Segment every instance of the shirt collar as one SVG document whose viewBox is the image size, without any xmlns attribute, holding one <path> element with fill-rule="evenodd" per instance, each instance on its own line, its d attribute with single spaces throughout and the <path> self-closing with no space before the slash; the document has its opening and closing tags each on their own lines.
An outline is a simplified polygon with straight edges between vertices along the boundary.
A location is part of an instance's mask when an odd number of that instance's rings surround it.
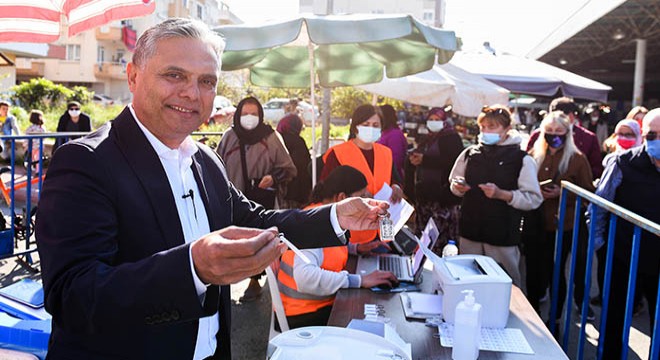
<svg viewBox="0 0 660 360">
<path fill-rule="evenodd" d="M 171 149 L 164 144 L 144 126 L 138 118 L 131 103 L 128 107 L 136 122 L 159 157 L 168 159 L 185 158 L 190 158 L 199 150 L 190 136 L 187 136 L 177 149 Z"/>
</svg>

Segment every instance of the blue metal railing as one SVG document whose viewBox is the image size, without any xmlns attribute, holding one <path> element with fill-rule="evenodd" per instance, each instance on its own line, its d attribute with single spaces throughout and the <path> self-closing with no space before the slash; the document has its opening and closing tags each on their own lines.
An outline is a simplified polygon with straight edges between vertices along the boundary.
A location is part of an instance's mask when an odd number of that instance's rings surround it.
<svg viewBox="0 0 660 360">
<path fill-rule="evenodd" d="M 63 143 L 74 137 L 79 137 L 89 134 L 86 132 L 62 132 L 58 133 L 49 133 L 26 135 L 0 135 L 0 144 L 10 146 L 2 152 L 9 155 L 8 164 L 0 166 L 0 173 L 10 171 L 10 180 L 6 184 L 3 180 L 3 190 L 7 191 L 6 197 L 4 191 L 0 198 L 0 202 L 5 203 L 9 209 L 8 214 L 3 214 L 11 217 L 7 222 L 7 229 L 11 235 L 13 252 L 0 254 L 0 259 L 11 257 L 26 256 L 27 262 L 31 263 L 30 254 L 37 250 L 36 244 L 30 242 L 34 232 L 31 221 L 33 211 L 37 204 L 33 204 L 33 189 L 37 189 L 36 194 L 38 199 L 40 195 L 44 178 L 47 172 L 46 162 L 48 150 L 45 141 L 49 139 L 54 139 Z M 199 140 L 209 136 L 221 136 L 223 132 L 196 132 L 191 135 Z M 17 203 L 16 192 L 17 188 L 26 188 L 26 197 L 24 202 Z M 17 177 L 21 175 L 23 171 L 17 176 L 17 169 L 25 169 L 26 180 L 17 182 Z M 38 146 L 38 160 L 32 161 L 32 155 L 33 146 Z M 22 251 L 16 252 L 20 241 L 25 241 Z M 16 217 L 20 213 L 22 217 L 21 225 L 16 223 Z M 23 147 L 26 151 L 21 165 L 20 156 Z M 33 166 L 40 172 L 34 176 Z M 21 209 L 18 213 L 16 208 Z M 24 206 L 25 211 L 21 210 Z M 22 233 L 17 234 L 18 230 Z"/>
<path fill-rule="evenodd" d="M 623 335 L 621 339 L 605 339 L 609 341 L 622 341 L 621 359 L 627 359 L 628 345 L 633 308 L 642 229 L 660 237 L 660 225 L 653 222 L 579 187 L 567 181 L 562 181 L 562 185 L 555 250 L 555 263 L 553 271 L 550 315 L 550 319 L 556 319 L 557 315 L 560 267 L 565 265 L 561 262 L 562 255 L 564 224 L 568 194 L 569 192 L 577 195 L 576 200 L 569 276 L 567 283 L 566 305 L 564 309 L 565 317 L 563 329 L 562 347 L 566 353 L 568 349 L 573 292 L 572 288 L 577 260 L 580 223 L 584 218 L 580 216 L 583 199 L 595 205 L 592 212 L 587 246 L 586 269 L 584 282 L 585 294 L 581 306 L 581 319 L 577 353 L 577 359 L 584 359 L 587 314 L 589 309 L 589 290 L 591 286 L 591 271 L 595 249 L 595 241 L 594 237 L 596 225 L 596 211 L 606 211 L 610 213 L 609 230 L 607 242 L 606 262 L 603 288 L 601 292 L 603 299 L 599 331 L 601 340 L 605 334 L 610 293 L 617 219 L 620 218 L 634 225 L 632 240 L 632 251 L 629 272 Z M 658 359 L 660 355 L 660 291 L 656 303 L 654 326 L 652 330 L 650 359 Z M 597 359 L 602 359 L 605 341 L 598 341 Z M 555 329 L 555 322 L 550 320 L 550 331 L 554 333 Z"/>
</svg>

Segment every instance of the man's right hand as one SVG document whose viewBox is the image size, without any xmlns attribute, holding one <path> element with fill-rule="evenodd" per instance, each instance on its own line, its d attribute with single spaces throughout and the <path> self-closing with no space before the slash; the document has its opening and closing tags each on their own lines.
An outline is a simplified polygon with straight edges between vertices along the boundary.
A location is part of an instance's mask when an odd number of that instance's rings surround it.
<svg viewBox="0 0 660 360">
<path fill-rule="evenodd" d="M 380 285 L 386 285 L 390 287 L 395 287 L 398 283 L 396 276 L 392 273 L 388 271 L 383 271 L 377 270 L 365 275 L 361 275 L 361 287 L 365 288 L 369 288 Z"/>
<path fill-rule="evenodd" d="M 191 244 L 192 261 L 198 277 L 205 283 L 221 285 L 231 284 L 260 273 L 271 263 L 284 253 L 286 246 L 279 241 L 277 228 L 270 228 L 266 230 L 231 226 L 206 235 Z"/>
</svg>

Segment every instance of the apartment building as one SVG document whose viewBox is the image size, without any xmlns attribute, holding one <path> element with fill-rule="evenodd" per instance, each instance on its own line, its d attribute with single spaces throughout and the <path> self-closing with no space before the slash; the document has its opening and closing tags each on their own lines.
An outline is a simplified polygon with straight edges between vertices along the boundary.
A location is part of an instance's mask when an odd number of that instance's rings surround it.
<svg viewBox="0 0 660 360">
<path fill-rule="evenodd" d="M 136 39 L 141 33 L 154 24 L 171 17 L 188 17 L 198 19 L 212 26 L 241 22 L 222 1 L 215 0 L 158 0 L 156 4 L 156 10 L 149 16 L 121 21 L 117 21 L 79 34 L 73 37 L 64 39 L 58 42 L 62 49 L 60 56 L 45 58 L 16 58 L 16 83 L 38 77 L 43 77 L 66 86 L 85 86 L 96 93 L 105 95 L 124 103 L 129 102 L 131 97 L 126 80 L 125 67 L 131 58 Z"/>
<path fill-rule="evenodd" d="M 428 25 L 444 24 L 444 9 L 446 0 L 362 0 L 358 1 L 352 0 L 300 0 L 299 7 L 301 13 L 330 14 L 370 13 L 377 14 L 410 14 Z M 439 20 L 436 24 L 436 3 L 438 3 L 440 16 Z"/>
</svg>

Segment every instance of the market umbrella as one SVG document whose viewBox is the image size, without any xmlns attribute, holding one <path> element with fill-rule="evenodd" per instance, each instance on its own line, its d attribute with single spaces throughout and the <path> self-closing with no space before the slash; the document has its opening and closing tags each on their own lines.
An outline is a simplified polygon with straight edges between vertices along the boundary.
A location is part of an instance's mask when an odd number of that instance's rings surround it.
<svg viewBox="0 0 660 360">
<path fill-rule="evenodd" d="M 432 107 L 441 107 L 452 104 L 452 111 L 462 116 L 476 117 L 484 105 L 497 104 L 507 104 L 509 91 L 479 76 L 468 72 L 448 63 L 449 64 L 436 65 L 430 70 L 416 74 L 394 79 L 386 78 L 378 83 L 357 86 L 359 88 L 372 93 L 420 105 Z"/>
<path fill-rule="evenodd" d="M 61 30 L 64 26 L 68 27 L 68 37 L 73 36 L 83 31 L 106 24 L 112 21 L 147 15 L 152 13 L 155 9 L 155 0 L 0 0 L 0 42 L 24 42 L 45 43 L 54 42 L 60 38 Z"/>
<path fill-rule="evenodd" d="M 358 85 L 382 81 L 384 74 L 391 78 L 401 77 L 431 69 L 436 61 L 447 62 L 458 46 L 454 32 L 435 28 L 425 25 L 409 15 L 387 15 L 356 14 L 352 15 L 330 15 L 324 16 L 306 15 L 287 21 L 254 25 L 232 25 L 217 27 L 216 31 L 225 37 L 227 44 L 222 60 L 222 69 L 228 71 L 249 68 L 251 81 L 254 85 L 269 87 L 311 88 L 311 101 L 314 106 L 314 89 L 316 81 L 323 87 Z M 315 115 L 312 121 L 312 155 L 315 156 Z M 316 168 L 313 160 L 312 179 L 316 180 Z"/>
<path fill-rule="evenodd" d="M 509 54 L 500 54 L 494 55 L 490 53 L 472 52 L 457 52 L 450 63 L 472 73 L 477 74 L 515 93 L 536 95 L 552 97 L 559 92 L 569 97 L 606 102 L 608 93 L 612 87 L 542 62 Z"/>
</svg>

